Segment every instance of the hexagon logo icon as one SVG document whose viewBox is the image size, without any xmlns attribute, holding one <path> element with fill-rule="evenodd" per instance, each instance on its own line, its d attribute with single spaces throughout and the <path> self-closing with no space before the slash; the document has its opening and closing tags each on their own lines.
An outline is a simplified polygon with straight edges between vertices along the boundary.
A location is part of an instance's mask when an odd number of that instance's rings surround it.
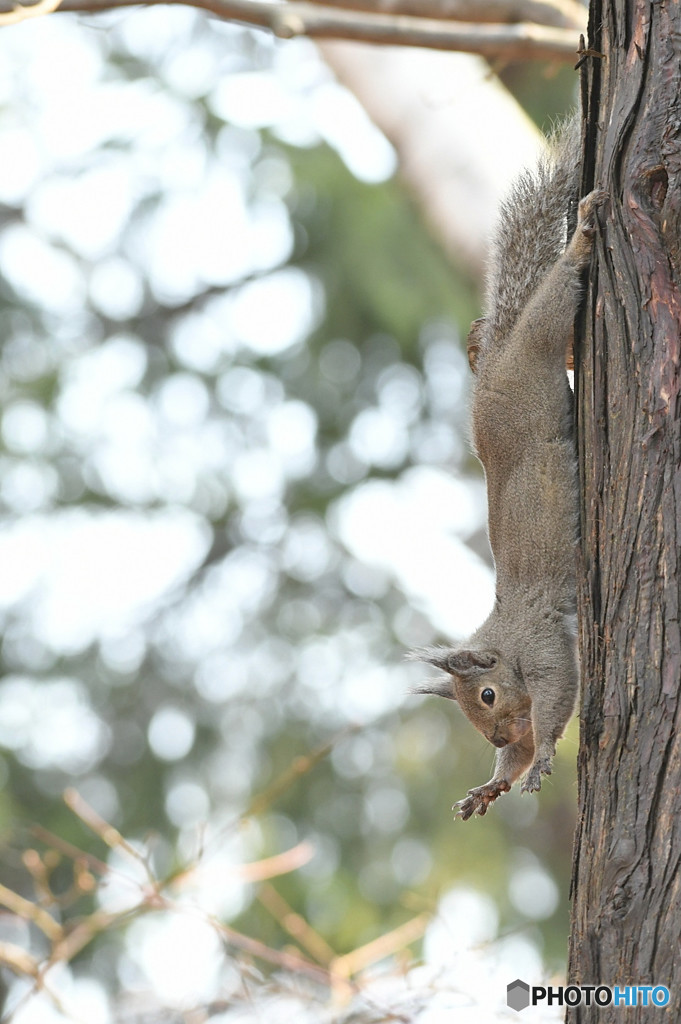
<svg viewBox="0 0 681 1024">
<path fill-rule="evenodd" d="M 507 1005 L 516 1011 L 520 1011 L 526 1008 L 530 1003 L 530 988 L 528 984 L 518 979 L 507 985 Z"/>
</svg>

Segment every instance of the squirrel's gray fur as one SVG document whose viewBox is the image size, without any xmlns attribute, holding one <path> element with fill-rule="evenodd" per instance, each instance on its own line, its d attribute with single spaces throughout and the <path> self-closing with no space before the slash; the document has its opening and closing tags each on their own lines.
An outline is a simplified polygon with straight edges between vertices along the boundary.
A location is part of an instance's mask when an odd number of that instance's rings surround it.
<svg viewBox="0 0 681 1024">
<path fill-rule="evenodd" d="M 576 231 L 566 248 L 567 215 L 578 189 L 579 141 L 576 119 L 561 130 L 535 171 L 523 173 L 502 206 L 491 258 L 486 316 L 474 323 L 469 340 L 469 357 L 475 376 L 472 410 L 473 443 L 485 470 L 488 494 L 488 529 L 496 570 L 496 604 L 486 621 L 466 642 L 454 648 L 428 648 L 414 654 L 444 670 L 450 678 L 419 690 L 455 698 L 471 722 L 498 748 L 493 778 L 456 805 L 462 818 L 481 813 L 524 772 L 523 791 L 539 790 L 542 774 L 550 774 L 555 747 L 573 711 L 578 689 L 578 669 L 573 625 L 576 599 L 575 546 L 578 531 L 576 462 L 572 426 L 572 395 L 566 375 L 566 355 L 579 299 L 582 271 L 589 264 L 598 207 L 606 200 L 605 192 L 593 192 L 580 202 Z"/>
</svg>

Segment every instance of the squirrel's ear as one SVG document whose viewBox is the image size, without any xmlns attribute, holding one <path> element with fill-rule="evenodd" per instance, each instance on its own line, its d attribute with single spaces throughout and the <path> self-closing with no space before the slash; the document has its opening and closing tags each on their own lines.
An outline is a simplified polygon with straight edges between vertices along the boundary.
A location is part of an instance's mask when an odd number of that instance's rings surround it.
<svg viewBox="0 0 681 1024">
<path fill-rule="evenodd" d="M 422 647 L 410 651 L 407 656 L 409 660 L 425 662 L 432 664 L 444 671 L 448 671 L 447 662 L 452 653 L 451 649 L 446 647 Z M 451 681 L 433 681 L 409 690 L 414 694 L 427 694 L 439 696 L 454 700 L 457 700 Z"/>
<path fill-rule="evenodd" d="M 469 678 L 486 673 L 492 669 L 497 664 L 497 657 L 494 653 L 468 650 L 450 652 L 448 656 L 446 670 L 459 676 Z"/>
<path fill-rule="evenodd" d="M 448 660 L 454 652 L 450 648 L 442 646 L 434 646 L 417 648 L 410 651 L 407 656 L 409 660 L 419 661 L 428 663 L 448 673 Z"/>
<path fill-rule="evenodd" d="M 419 648 L 410 652 L 408 656 L 411 660 L 427 662 L 448 673 L 464 677 L 470 677 L 490 671 L 497 664 L 497 656 L 490 651 L 458 650 L 441 646 Z"/>
<path fill-rule="evenodd" d="M 477 363 L 480 347 L 482 335 L 486 327 L 487 321 L 487 317 L 481 317 L 472 321 L 467 340 L 467 349 L 469 365 L 473 375 L 477 370 Z"/>
</svg>

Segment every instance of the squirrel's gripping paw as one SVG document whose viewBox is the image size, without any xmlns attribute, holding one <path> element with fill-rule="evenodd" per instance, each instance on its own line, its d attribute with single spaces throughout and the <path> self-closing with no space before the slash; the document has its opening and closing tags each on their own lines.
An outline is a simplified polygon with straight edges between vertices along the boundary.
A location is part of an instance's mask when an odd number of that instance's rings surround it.
<svg viewBox="0 0 681 1024">
<path fill-rule="evenodd" d="M 552 772 L 552 765 L 550 757 L 544 757 L 539 759 L 535 762 L 527 773 L 521 787 L 521 792 L 534 792 L 541 790 L 541 775 L 550 775 Z"/>
<path fill-rule="evenodd" d="M 606 190 L 596 189 L 588 194 L 580 201 L 578 209 L 578 220 L 577 227 L 568 251 L 580 269 L 587 266 L 590 258 L 593 241 L 597 226 L 596 214 L 598 209 L 604 205 L 609 199 L 609 194 Z"/>
<path fill-rule="evenodd" d="M 475 813 L 482 816 L 486 813 L 488 806 L 502 794 L 509 791 L 511 787 L 509 783 L 504 780 L 491 781 L 480 787 L 470 790 L 466 798 L 456 803 L 452 809 L 457 812 L 455 816 L 467 820 Z"/>
<path fill-rule="evenodd" d="M 609 194 L 606 190 L 600 189 L 596 189 L 589 193 L 579 202 L 578 213 L 578 230 L 589 237 L 593 238 L 596 230 L 596 211 L 607 202 L 609 198 Z"/>
</svg>

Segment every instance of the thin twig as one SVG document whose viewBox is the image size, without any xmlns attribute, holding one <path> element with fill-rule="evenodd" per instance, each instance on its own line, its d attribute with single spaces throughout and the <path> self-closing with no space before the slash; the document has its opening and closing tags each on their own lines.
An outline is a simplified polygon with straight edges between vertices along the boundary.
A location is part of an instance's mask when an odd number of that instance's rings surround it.
<svg viewBox="0 0 681 1024">
<path fill-rule="evenodd" d="M 224 924 L 214 917 L 210 921 L 226 943 L 238 949 L 266 962 L 290 971 L 304 974 L 328 986 L 331 982 L 331 976 L 328 970 L 299 955 L 285 951 L 275 950 L 259 940 L 243 934 Z"/>
<path fill-rule="evenodd" d="M 128 842 L 114 826 L 105 821 L 80 795 L 75 788 L 69 787 L 63 794 L 64 801 L 71 811 L 75 814 L 97 835 L 112 849 L 120 849 L 142 866 L 151 884 L 155 889 L 157 882 L 144 855 Z"/>
<path fill-rule="evenodd" d="M 337 954 L 321 935 L 299 914 L 294 911 L 272 884 L 264 884 L 258 892 L 258 898 L 263 905 L 289 934 L 297 942 L 319 963 L 326 966 L 337 958 Z"/>
<path fill-rule="evenodd" d="M 235 877 L 246 883 L 259 882 L 297 870 L 311 860 L 315 852 L 315 846 L 310 842 L 305 840 L 290 849 L 278 854 L 255 861 L 232 865 L 229 870 Z M 172 886 L 180 889 L 201 872 L 205 851 L 205 847 L 188 866 L 181 867 L 163 880 L 163 886 Z"/>
<path fill-rule="evenodd" d="M 32 922 L 53 942 L 58 941 L 62 936 L 62 929 L 60 924 L 48 913 L 38 905 L 33 903 L 0 883 L 0 904 L 22 919 Z"/>
<path fill-rule="evenodd" d="M 53 833 L 39 824 L 35 824 L 30 827 L 30 833 L 49 847 L 59 851 L 72 860 L 82 859 L 87 863 L 90 869 L 103 876 L 113 873 L 120 874 L 103 861 L 95 856 L 84 851 Z"/>
<path fill-rule="evenodd" d="M 295 757 L 281 775 L 266 789 L 255 796 L 241 816 L 242 821 L 255 817 L 264 812 L 301 778 L 312 770 L 318 763 L 329 755 L 338 742 L 357 731 L 360 726 L 352 724 L 333 736 L 329 741 L 307 754 Z"/>
<path fill-rule="evenodd" d="M 58 962 L 68 962 L 84 949 L 98 935 L 121 925 L 147 911 L 158 909 L 160 904 L 157 899 L 151 901 L 144 899 L 138 905 L 116 913 L 111 913 L 104 911 L 95 911 L 80 921 L 58 942 L 54 946 L 46 969 Z"/>
<path fill-rule="evenodd" d="M 7 967 L 17 974 L 37 978 L 39 971 L 39 962 L 27 952 L 20 947 L 8 942 L 0 942 L 0 965 Z"/>
<path fill-rule="evenodd" d="M 235 875 L 244 881 L 249 882 L 261 881 L 286 874 L 298 869 L 308 863 L 315 854 L 315 847 L 310 841 L 302 841 L 294 847 L 281 853 L 253 862 L 234 865 L 233 870 Z"/>
<path fill-rule="evenodd" d="M 332 974 L 340 978 L 345 979 L 386 957 L 391 955 L 413 942 L 421 938 L 431 918 L 430 914 L 422 913 L 404 924 L 368 943 L 336 959 L 331 965 Z"/>
</svg>

